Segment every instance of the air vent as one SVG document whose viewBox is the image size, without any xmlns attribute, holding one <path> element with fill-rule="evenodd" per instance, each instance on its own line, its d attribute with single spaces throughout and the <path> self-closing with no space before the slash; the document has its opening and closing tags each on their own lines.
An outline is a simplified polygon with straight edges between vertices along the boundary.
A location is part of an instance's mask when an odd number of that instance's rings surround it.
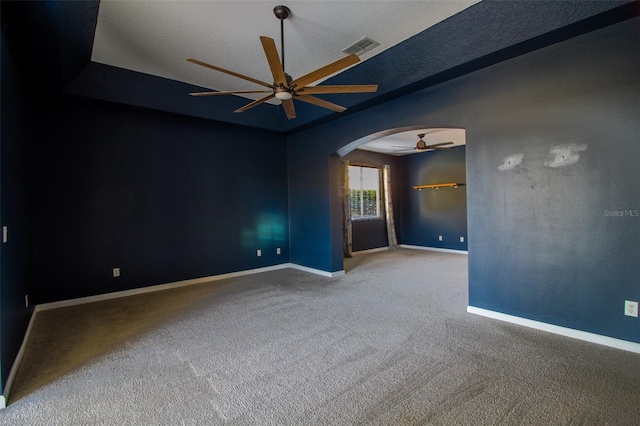
<svg viewBox="0 0 640 426">
<path fill-rule="evenodd" d="M 360 55 L 371 50 L 380 45 L 381 44 L 367 37 L 364 37 L 341 51 L 347 54 L 353 54 Z"/>
</svg>

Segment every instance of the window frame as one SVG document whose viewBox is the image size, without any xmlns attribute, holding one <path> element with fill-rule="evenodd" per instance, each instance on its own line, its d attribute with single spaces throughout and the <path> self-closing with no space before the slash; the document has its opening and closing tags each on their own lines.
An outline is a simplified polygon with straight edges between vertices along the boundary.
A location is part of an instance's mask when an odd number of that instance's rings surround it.
<svg viewBox="0 0 640 426">
<path fill-rule="evenodd" d="M 367 168 L 376 169 L 378 173 L 377 205 L 378 215 L 376 216 L 351 216 L 351 192 L 354 188 L 349 185 L 349 192 L 348 196 L 349 208 L 349 219 L 354 222 L 375 221 L 381 221 L 385 220 L 384 209 L 383 179 L 382 173 L 384 167 L 376 164 L 360 162 L 350 162 L 347 166 L 352 167 Z M 364 190 L 359 187 L 360 192 Z M 351 181 L 351 173 L 349 173 L 350 179 Z"/>
</svg>

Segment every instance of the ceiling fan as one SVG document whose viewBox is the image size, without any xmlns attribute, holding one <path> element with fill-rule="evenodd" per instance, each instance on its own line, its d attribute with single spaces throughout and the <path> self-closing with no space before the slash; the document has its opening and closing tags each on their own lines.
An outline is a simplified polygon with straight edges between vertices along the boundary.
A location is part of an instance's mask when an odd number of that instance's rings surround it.
<svg viewBox="0 0 640 426">
<path fill-rule="evenodd" d="M 282 60 L 280 60 L 274 40 L 265 36 L 259 36 L 274 80 L 273 84 L 262 81 L 191 58 L 186 61 L 252 82 L 267 88 L 269 90 L 246 90 L 198 92 L 188 93 L 192 96 L 207 96 L 254 93 L 267 93 L 269 94 L 234 111 L 235 112 L 242 112 L 261 104 L 275 97 L 280 100 L 288 119 L 297 117 L 292 99 L 298 100 L 338 112 L 343 112 L 346 108 L 311 95 L 324 94 L 376 92 L 378 85 L 342 85 L 308 86 L 310 84 L 359 62 L 360 58 L 354 53 L 293 80 L 285 71 L 284 64 L 284 31 L 283 22 L 290 14 L 290 8 L 280 5 L 273 8 L 274 15 L 280 20 L 281 32 L 281 50 Z"/>
<path fill-rule="evenodd" d="M 414 150 L 420 152 L 424 152 L 430 150 L 442 150 L 450 148 L 444 145 L 452 145 L 454 142 L 445 142 L 428 145 L 426 143 L 423 139 L 426 135 L 425 133 L 422 134 L 418 134 L 419 140 L 416 144 L 416 148 L 405 149 L 393 151 L 394 152 L 410 151 Z M 400 146 L 395 146 L 398 147 Z"/>
</svg>

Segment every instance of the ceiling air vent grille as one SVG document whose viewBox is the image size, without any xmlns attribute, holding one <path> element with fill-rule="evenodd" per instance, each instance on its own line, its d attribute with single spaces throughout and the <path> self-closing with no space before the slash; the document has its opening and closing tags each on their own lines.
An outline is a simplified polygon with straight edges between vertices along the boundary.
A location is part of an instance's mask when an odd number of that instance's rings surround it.
<svg viewBox="0 0 640 426">
<path fill-rule="evenodd" d="M 341 51 L 347 54 L 353 54 L 360 55 L 371 50 L 380 45 L 381 44 L 367 37 L 364 37 Z"/>
</svg>

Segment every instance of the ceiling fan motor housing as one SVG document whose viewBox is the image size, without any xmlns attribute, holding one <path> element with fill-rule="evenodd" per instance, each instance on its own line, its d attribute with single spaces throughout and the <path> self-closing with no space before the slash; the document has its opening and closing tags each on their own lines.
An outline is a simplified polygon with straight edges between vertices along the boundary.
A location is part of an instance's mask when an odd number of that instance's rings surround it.
<svg viewBox="0 0 640 426">
<path fill-rule="evenodd" d="M 416 150 L 419 151 L 423 151 L 427 149 L 427 145 L 423 138 L 426 134 L 418 134 L 419 140 L 416 145 Z"/>
<path fill-rule="evenodd" d="M 283 5 L 277 5 L 273 10 L 274 14 L 278 19 L 282 20 L 287 19 L 290 14 L 290 9 L 287 7 Z"/>
</svg>

